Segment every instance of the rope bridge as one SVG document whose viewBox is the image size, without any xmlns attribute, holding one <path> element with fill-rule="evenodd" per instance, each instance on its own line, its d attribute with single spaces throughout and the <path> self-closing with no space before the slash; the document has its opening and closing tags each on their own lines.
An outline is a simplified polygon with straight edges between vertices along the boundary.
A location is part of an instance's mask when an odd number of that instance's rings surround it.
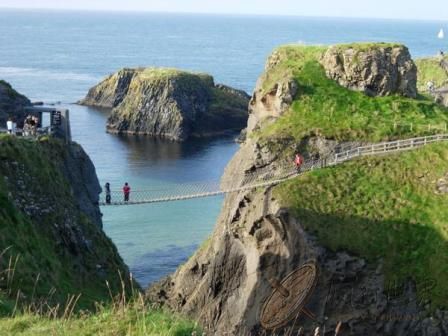
<svg viewBox="0 0 448 336">
<path fill-rule="evenodd" d="M 224 179 L 220 181 L 213 181 L 174 185 L 154 188 L 145 190 L 132 190 L 129 197 L 129 201 L 124 201 L 124 196 L 122 190 L 115 190 L 111 191 L 111 200 L 107 204 L 103 191 L 99 204 L 102 206 L 113 206 L 137 204 L 145 204 L 176 201 L 215 196 L 275 185 L 298 176 L 302 174 L 313 170 L 336 165 L 358 157 L 376 155 L 382 155 L 387 153 L 413 150 L 432 143 L 448 141 L 448 134 L 437 135 L 385 142 L 364 146 L 345 149 L 329 157 L 321 159 L 312 159 L 306 160 L 298 171 L 292 162 L 288 162 L 282 165 L 275 167 L 268 167 L 257 169 L 252 172 L 247 172 L 242 175 L 233 176 L 231 179 Z"/>
</svg>

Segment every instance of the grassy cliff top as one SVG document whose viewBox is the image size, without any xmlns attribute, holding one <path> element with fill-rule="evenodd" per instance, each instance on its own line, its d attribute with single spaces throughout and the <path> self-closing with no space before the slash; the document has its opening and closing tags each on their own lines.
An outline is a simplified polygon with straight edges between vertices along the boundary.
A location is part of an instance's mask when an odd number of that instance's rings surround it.
<svg viewBox="0 0 448 336">
<path fill-rule="evenodd" d="M 428 134 L 428 123 L 442 129 L 448 121 L 448 109 L 438 105 L 422 96 L 417 99 L 406 98 L 398 95 L 383 97 L 369 97 L 362 93 L 353 91 L 343 87 L 327 77 L 320 60 L 328 48 L 321 46 L 288 45 L 278 48 L 271 58 L 272 65 L 268 66 L 267 71 L 263 76 L 263 82 L 262 87 L 264 92 L 269 92 L 275 84 L 285 78 L 293 78 L 298 85 L 298 93 L 295 98 L 290 109 L 273 124 L 263 128 L 256 136 L 265 139 L 280 137 L 291 137 L 298 140 L 313 134 L 318 134 L 326 137 L 344 141 L 352 140 L 377 141 L 396 138 Z M 370 49 L 383 44 L 355 44 L 359 48 Z M 354 45 L 343 45 L 338 48 L 350 48 Z"/>
<path fill-rule="evenodd" d="M 444 180 L 448 186 L 448 144 L 435 144 L 415 151 L 399 154 L 358 159 L 335 167 L 312 172 L 277 187 L 274 192 L 284 205 L 290 208 L 307 230 L 315 234 L 323 245 L 334 251 L 345 250 L 375 262 L 383 259 L 385 273 L 388 281 L 402 282 L 409 278 L 416 281 L 420 297 L 432 300 L 433 305 L 447 307 L 448 295 L 448 193 L 443 194 L 438 191 L 437 184 Z M 434 281 L 432 288 L 427 288 L 429 281 Z"/>
<path fill-rule="evenodd" d="M 397 43 L 375 42 L 359 42 L 355 43 L 339 44 L 333 46 L 333 48 L 343 51 L 343 50 L 352 49 L 356 51 L 362 52 L 367 51 L 383 49 L 388 48 L 405 48 L 407 47 L 402 44 Z"/>
<path fill-rule="evenodd" d="M 178 69 L 174 68 L 154 67 L 149 67 L 145 68 L 142 67 L 138 68 L 125 68 L 119 71 L 118 74 L 121 72 L 136 72 L 139 79 L 150 82 L 155 81 L 175 79 L 197 79 L 213 83 L 213 77 L 205 73 L 193 72 Z"/>
<path fill-rule="evenodd" d="M 80 211 L 71 184 L 63 170 L 68 168 L 69 147 L 54 139 L 34 141 L 1 135 L 0 143 L 0 296 L 14 298 L 20 293 L 19 307 L 33 300 L 46 300 L 50 304 L 57 304 L 66 301 L 68 296 L 81 294 L 78 307 L 84 308 L 92 307 L 96 301 L 110 301 L 110 293 L 117 293 L 121 287 L 118 271 L 126 275 L 125 267 L 114 245 L 92 219 Z M 12 307 L 0 299 L 0 312 L 7 312 Z M 83 181 L 72 181 L 72 183 L 83 183 Z M 110 289 L 105 285 L 108 279 Z M 97 269 L 100 263 L 101 270 Z"/>
<path fill-rule="evenodd" d="M 440 87 L 448 84 L 448 74 L 440 65 L 442 58 L 440 57 L 431 57 L 427 58 L 420 58 L 415 61 L 418 69 L 418 78 L 417 87 L 420 92 L 427 92 L 427 83 L 430 81 L 434 82 L 436 87 Z M 448 62 L 448 56 L 444 56 L 444 60 Z"/>
</svg>

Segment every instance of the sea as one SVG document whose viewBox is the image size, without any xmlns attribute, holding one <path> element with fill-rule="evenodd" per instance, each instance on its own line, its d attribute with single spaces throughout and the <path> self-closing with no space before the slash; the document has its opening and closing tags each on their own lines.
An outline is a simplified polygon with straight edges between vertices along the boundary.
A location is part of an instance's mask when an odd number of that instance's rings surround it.
<svg viewBox="0 0 448 336">
<path fill-rule="evenodd" d="M 414 57 L 431 56 L 448 49 L 447 41 L 436 37 L 441 28 L 448 30 L 448 22 L 395 20 L 259 16 L 149 13 L 30 10 L 0 10 L 0 78 L 9 82 L 19 91 L 34 100 L 69 107 L 73 139 L 82 145 L 93 161 L 101 184 L 108 182 L 117 190 L 127 181 L 134 189 L 144 189 L 152 186 L 218 180 L 227 164 L 238 148 L 233 136 L 176 143 L 143 137 L 121 136 L 106 134 L 105 127 L 108 112 L 74 104 L 86 95 L 88 89 L 108 75 L 124 67 L 139 67 L 144 66 L 171 67 L 208 73 L 214 76 L 215 81 L 252 93 L 257 79 L 263 71 L 266 59 L 275 47 L 285 44 L 327 44 L 364 41 L 399 42 L 406 44 Z M 102 208 L 104 230 L 117 246 L 119 252 L 140 284 L 144 287 L 171 273 L 191 256 L 199 245 L 211 235 L 223 201 L 222 196 L 185 201 L 145 205 Z"/>
</svg>

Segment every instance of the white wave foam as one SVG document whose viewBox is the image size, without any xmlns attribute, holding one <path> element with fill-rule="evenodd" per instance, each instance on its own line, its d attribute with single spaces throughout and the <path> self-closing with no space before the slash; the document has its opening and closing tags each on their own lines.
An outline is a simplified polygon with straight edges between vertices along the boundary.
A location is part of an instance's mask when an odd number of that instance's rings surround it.
<svg viewBox="0 0 448 336">
<path fill-rule="evenodd" d="M 8 67 L 0 67 L 0 77 L 38 77 L 46 79 L 57 80 L 67 80 L 80 81 L 93 82 L 98 81 L 102 78 L 87 74 L 83 74 L 72 72 L 60 72 L 42 69 L 34 68 Z"/>
</svg>

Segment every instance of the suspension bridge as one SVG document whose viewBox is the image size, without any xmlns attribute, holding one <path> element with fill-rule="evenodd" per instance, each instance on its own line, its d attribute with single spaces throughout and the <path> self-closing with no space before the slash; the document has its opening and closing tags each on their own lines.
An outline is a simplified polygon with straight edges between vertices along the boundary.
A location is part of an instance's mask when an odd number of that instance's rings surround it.
<svg viewBox="0 0 448 336">
<path fill-rule="evenodd" d="M 413 150 L 432 143 L 448 141 L 448 134 L 440 134 L 436 135 L 393 141 L 377 143 L 371 145 L 347 148 L 336 153 L 329 157 L 318 159 L 310 159 L 305 161 L 298 171 L 292 162 L 287 162 L 281 165 L 257 169 L 252 172 L 247 172 L 239 176 L 235 176 L 230 179 L 225 180 L 182 184 L 144 190 L 132 190 L 128 201 L 124 201 L 124 196 L 122 190 L 112 190 L 110 202 L 106 202 L 106 196 L 103 191 L 99 204 L 102 206 L 118 206 L 167 202 L 209 197 L 221 195 L 275 185 L 294 178 L 300 175 L 313 170 L 333 166 L 356 158 L 365 156 L 382 155 L 390 153 Z"/>
</svg>

